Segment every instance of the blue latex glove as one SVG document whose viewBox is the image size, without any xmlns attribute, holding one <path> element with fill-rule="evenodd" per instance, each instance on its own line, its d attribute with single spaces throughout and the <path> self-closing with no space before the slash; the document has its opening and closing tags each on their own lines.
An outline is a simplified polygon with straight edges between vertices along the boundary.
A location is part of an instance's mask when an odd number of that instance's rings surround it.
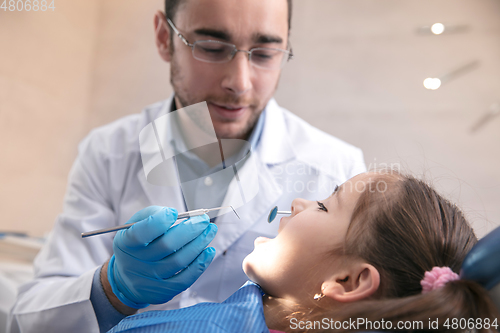
<svg viewBox="0 0 500 333">
<path fill-rule="evenodd" d="M 176 209 L 156 206 L 152 206 L 139 211 L 127 223 L 140 221 L 128 229 L 119 231 L 114 239 L 113 246 L 114 253 L 108 265 L 108 279 L 114 293 L 122 303 L 130 307 L 139 309 L 152 304 L 161 304 L 169 301 L 175 296 L 192 285 L 206 269 L 215 256 L 215 248 L 205 248 L 216 235 L 217 229 L 216 225 L 209 222 L 209 218 L 206 214 L 201 216 L 191 218 L 171 228 L 175 222 L 178 214 Z"/>
</svg>

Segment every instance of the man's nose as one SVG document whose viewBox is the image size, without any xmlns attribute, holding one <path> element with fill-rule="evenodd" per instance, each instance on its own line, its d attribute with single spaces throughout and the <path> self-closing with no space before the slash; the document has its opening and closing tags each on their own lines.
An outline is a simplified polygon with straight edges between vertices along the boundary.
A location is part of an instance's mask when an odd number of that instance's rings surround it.
<svg viewBox="0 0 500 333">
<path fill-rule="evenodd" d="M 253 69 L 250 63 L 248 54 L 244 52 L 237 52 L 234 57 L 230 62 L 226 64 L 226 71 L 225 76 L 222 82 L 222 88 L 227 91 L 233 94 L 237 95 L 241 95 L 251 89 L 252 85 L 251 77 Z"/>
</svg>

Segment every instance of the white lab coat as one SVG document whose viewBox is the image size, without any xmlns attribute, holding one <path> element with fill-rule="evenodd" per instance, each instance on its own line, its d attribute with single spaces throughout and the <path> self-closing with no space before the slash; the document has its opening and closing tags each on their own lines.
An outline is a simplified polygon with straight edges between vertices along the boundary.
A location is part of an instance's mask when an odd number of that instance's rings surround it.
<svg viewBox="0 0 500 333">
<path fill-rule="evenodd" d="M 182 211 L 184 206 L 180 188 L 155 186 L 147 182 L 143 171 L 138 140 L 139 132 L 173 102 L 171 98 L 146 108 L 141 114 L 125 117 L 106 126 L 93 130 L 79 146 L 79 154 L 71 171 L 62 214 L 58 218 L 46 244 L 35 260 L 36 279 L 20 288 L 18 299 L 11 311 L 9 320 L 11 332 L 99 332 L 98 326 L 89 297 L 94 273 L 112 254 L 113 233 L 82 239 L 80 234 L 87 231 L 124 224 L 134 213 L 147 206 L 158 205 L 174 207 Z M 281 209 L 288 209 L 294 198 L 301 197 L 316 200 L 329 196 L 334 186 L 366 170 L 361 150 L 318 130 L 278 105 L 273 98 L 268 104 L 265 123 L 260 142 L 255 151 L 258 170 L 259 194 L 243 207 L 246 218 L 236 224 L 223 223 L 228 214 L 221 216 L 218 234 L 211 244 L 216 250 L 216 257 L 206 271 L 193 286 L 164 305 L 151 306 L 143 310 L 179 308 L 205 301 L 222 301 L 241 286 L 246 279 L 241 267 L 242 259 L 253 250 L 253 241 L 259 235 L 275 237 L 280 222 L 267 223 L 269 209 L 276 205 Z"/>
</svg>

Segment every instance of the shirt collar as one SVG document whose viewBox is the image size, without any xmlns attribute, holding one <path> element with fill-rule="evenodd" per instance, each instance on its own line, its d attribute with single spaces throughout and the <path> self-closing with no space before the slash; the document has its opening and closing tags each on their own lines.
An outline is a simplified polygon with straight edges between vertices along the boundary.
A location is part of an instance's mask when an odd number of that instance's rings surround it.
<svg viewBox="0 0 500 333">
<path fill-rule="evenodd" d="M 249 138 L 248 141 L 250 143 L 252 150 L 256 149 L 260 141 L 262 134 L 265 122 L 266 114 L 266 110 L 265 108 L 259 117 Z"/>
</svg>

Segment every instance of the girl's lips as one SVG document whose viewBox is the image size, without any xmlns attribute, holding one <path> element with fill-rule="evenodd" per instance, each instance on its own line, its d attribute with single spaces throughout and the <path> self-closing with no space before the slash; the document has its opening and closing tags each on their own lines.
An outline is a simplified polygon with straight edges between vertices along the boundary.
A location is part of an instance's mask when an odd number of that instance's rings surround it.
<svg viewBox="0 0 500 333">
<path fill-rule="evenodd" d="M 254 242 L 254 247 L 258 246 L 259 245 L 267 242 L 271 240 L 270 238 L 264 237 L 260 236 L 262 237 L 257 237 Z"/>
<path fill-rule="evenodd" d="M 286 221 L 284 219 L 288 218 L 285 216 L 283 217 L 281 217 L 278 229 L 278 233 L 280 233 L 283 228 L 285 227 L 286 223 Z"/>
<path fill-rule="evenodd" d="M 231 120 L 235 120 L 241 118 L 245 113 L 248 108 L 249 107 L 242 107 L 235 109 L 231 108 L 227 108 L 210 102 L 209 107 L 211 106 L 214 111 L 218 114 L 220 118 L 228 119 Z"/>
</svg>

